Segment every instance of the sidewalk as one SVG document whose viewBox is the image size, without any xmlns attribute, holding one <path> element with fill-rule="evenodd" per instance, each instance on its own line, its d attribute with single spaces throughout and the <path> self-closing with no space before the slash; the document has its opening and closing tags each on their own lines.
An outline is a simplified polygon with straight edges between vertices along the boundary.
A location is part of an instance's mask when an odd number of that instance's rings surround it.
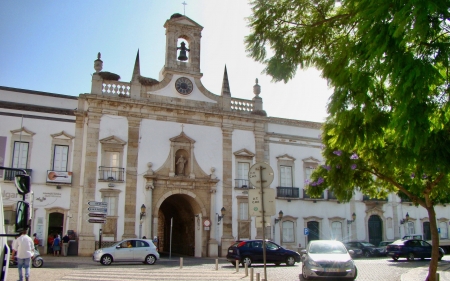
<svg viewBox="0 0 450 281">
<path fill-rule="evenodd" d="M 411 270 L 401 275 L 401 281 L 425 281 L 428 275 L 428 266 L 423 266 Z M 450 261 L 440 261 L 438 265 L 438 268 L 437 273 L 439 273 L 439 281 L 450 281 Z"/>
</svg>

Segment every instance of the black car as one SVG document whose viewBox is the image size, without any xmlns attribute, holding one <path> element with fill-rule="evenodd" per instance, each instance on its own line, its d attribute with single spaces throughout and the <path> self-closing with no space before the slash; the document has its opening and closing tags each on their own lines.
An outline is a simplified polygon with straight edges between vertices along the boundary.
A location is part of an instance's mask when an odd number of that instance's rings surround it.
<svg viewBox="0 0 450 281">
<path fill-rule="evenodd" d="M 345 245 L 347 249 L 361 249 L 363 253 L 364 257 L 380 256 L 385 254 L 383 253 L 382 255 L 380 248 L 368 242 L 349 241 L 351 242 L 346 242 Z"/>
<path fill-rule="evenodd" d="M 227 260 L 235 266 L 237 260 L 243 265 L 246 263 L 249 267 L 254 263 L 263 263 L 263 240 L 247 240 L 245 241 L 238 241 L 229 247 L 227 253 Z M 289 266 L 293 266 L 296 262 L 300 262 L 300 254 L 297 252 L 283 248 L 275 243 L 270 241 L 266 241 L 266 263 L 273 263 L 276 265 L 280 265 L 281 263 L 285 263 Z"/>
<path fill-rule="evenodd" d="M 415 239 L 407 239 L 405 240 L 399 240 L 395 241 L 391 244 L 387 245 L 386 250 L 386 255 L 393 258 L 391 259 L 397 260 L 402 257 L 406 258 L 408 260 L 412 261 L 416 258 L 420 258 L 422 259 L 427 258 L 431 258 L 432 245 L 427 242 L 423 240 Z M 441 260 L 445 253 L 443 249 L 439 247 L 439 260 Z"/>
</svg>

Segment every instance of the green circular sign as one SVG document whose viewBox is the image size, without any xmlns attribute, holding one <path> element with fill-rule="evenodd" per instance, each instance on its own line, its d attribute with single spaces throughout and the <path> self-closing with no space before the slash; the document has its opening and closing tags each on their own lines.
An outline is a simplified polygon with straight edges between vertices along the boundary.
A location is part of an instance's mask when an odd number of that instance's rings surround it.
<svg viewBox="0 0 450 281">
<path fill-rule="evenodd" d="M 254 211 L 258 211 L 258 207 L 254 207 Z"/>
</svg>

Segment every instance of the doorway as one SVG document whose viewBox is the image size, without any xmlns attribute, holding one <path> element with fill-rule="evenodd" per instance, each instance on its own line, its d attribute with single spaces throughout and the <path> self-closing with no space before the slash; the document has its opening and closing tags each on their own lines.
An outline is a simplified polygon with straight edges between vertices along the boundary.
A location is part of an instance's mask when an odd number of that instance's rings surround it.
<svg viewBox="0 0 450 281">
<path fill-rule="evenodd" d="M 381 218 L 377 215 L 371 215 L 368 221 L 369 242 L 370 243 L 377 246 L 378 246 L 381 241 L 383 240 L 382 237 L 383 230 L 382 226 L 382 222 Z"/>
<path fill-rule="evenodd" d="M 50 237 L 54 238 L 54 236 L 59 234 L 60 236 L 63 232 L 64 216 L 64 214 L 58 212 L 54 212 L 49 214 L 48 226 L 47 235 L 47 244 L 48 242 L 47 249 L 47 253 L 52 253 L 51 245 L 50 241 L 53 239 L 49 239 Z"/>
<path fill-rule="evenodd" d="M 160 207 L 158 214 L 158 233 L 160 252 L 191 256 L 195 256 L 196 226 L 196 213 L 193 208 L 197 205 L 193 198 L 187 195 L 178 194 L 170 196 L 164 200 Z"/>
<path fill-rule="evenodd" d="M 311 241 L 315 240 L 319 240 L 320 237 L 319 222 L 315 221 L 311 221 L 307 222 L 307 227 L 309 230 L 308 238 L 308 242 Z"/>
</svg>

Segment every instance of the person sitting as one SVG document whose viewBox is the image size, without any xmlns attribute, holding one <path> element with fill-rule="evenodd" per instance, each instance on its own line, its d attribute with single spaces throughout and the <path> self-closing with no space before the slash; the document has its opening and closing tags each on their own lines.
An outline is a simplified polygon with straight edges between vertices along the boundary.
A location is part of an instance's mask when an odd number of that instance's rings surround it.
<svg viewBox="0 0 450 281">
<path fill-rule="evenodd" d="M 129 242 L 128 240 L 127 245 L 128 248 L 132 248 L 132 245 L 130 241 Z"/>
</svg>

